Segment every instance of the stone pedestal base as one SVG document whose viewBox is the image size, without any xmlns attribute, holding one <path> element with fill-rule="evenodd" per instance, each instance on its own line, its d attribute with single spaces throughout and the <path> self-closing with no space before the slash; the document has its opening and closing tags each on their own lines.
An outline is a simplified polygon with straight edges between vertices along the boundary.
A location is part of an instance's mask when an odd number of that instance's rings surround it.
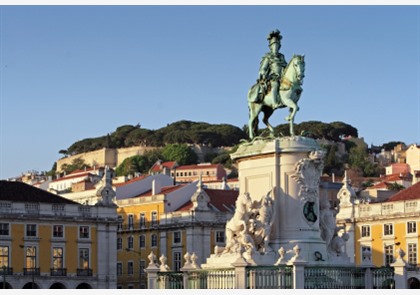
<svg viewBox="0 0 420 295">
<path fill-rule="evenodd" d="M 234 262 L 242 256 L 236 253 L 226 253 L 222 254 L 213 254 L 207 259 L 207 263 L 200 266 L 204 269 L 218 268 L 222 268 L 231 267 Z M 247 253 L 243 253 L 242 257 L 248 264 L 253 266 L 260 265 L 274 265 L 279 256 L 276 253 L 272 252 L 271 253 L 265 254 L 255 253 L 251 255 Z"/>
</svg>

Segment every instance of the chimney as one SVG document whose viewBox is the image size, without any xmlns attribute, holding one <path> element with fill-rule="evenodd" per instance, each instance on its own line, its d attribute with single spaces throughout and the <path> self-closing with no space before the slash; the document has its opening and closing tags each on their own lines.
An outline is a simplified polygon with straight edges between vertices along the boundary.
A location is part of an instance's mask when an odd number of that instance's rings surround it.
<svg viewBox="0 0 420 295">
<path fill-rule="evenodd" d="M 152 182 L 152 195 L 155 195 L 160 193 L 161 191 L 161 187 L 162 189 L 160 182 L 156 179 L 155 178 Z"/>
</svg>

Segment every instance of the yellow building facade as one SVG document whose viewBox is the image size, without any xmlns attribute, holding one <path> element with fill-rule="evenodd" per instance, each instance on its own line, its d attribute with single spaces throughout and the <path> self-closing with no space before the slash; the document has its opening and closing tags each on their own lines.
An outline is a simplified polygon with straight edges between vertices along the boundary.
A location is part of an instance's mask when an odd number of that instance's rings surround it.
<svg viewBox="0 0 420 295">
<path fill-rule="evenodd" d="M 203 263 L 210 254 L 215 246 L 224 246 L 224 235 L 226 220 L 231 217 L 234 210 L 233 205 L 238 195 L 237 191 L 203 189 L 201 184 L 192 183 L 187 184 L 164 187 L 159 194 L 155 195 L 148 193 L 131 198 L 117 200 L 119 221 L 117 243 L 117 288 L 147 288 L 147 277 L 144 270 L 149 264 L 148 256 L 152 251 L 158 259 L 157 263 L 161 264 L 160 258 L 166 258 L 166 264 L 169 270 L 177 271 L 184 265 L 184 253 L 195 253 L 199 258 L 199 263 Z M 196 199 L 203 200 L 204 206 L 199 207 Z M 232 211 L 222 209 L 230 206 Z"/>
<path fill-rule="evenodd" d="M 338 225 L 343 225 L 350 238 L 346 246 L 346 250 L 347 254 L 355 264 L 360 265 L 365 262 L 363 253 L 368 249 L 371 255 L 370 263 L 378 267 L 391 265 L 398 256 L 398 252 L 402 250 L 404 254 L 403 258 L 407 265 L 408 275 L 409 280 L 415 281 L 420 284 L 420 253 L 419 249 L 420 243 L 420 183 L 416 183 L 408 188 L 396 194 L 385 201 L 381 202 L 364 202 L 355 198 L 351 191 L 341 191 L 338 196 L 340 200 L 340 211 L 337 217 L 337 221 Z"/>
<path fill-rule="evenodd" d="M 115 266 L 116 254 L 115 248 L 116 230 L 116 207 L 94 206 L 84 206 L 61 197 L 19 182 L 0 181 L 0 262 L 1 286 L 7 288 L 40 288 L 44 289 L 53 288 L 116 288 Z"/>
</svg>

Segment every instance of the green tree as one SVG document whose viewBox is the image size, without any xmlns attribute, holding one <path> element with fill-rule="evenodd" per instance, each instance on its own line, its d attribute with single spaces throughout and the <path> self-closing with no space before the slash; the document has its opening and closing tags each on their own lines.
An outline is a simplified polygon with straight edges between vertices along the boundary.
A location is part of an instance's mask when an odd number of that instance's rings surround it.
<svg viewBox="0 0 420 295">
<path fill-rule="evenodd" d="M 337 148 L 336 144 L 331 144 L 333 145 L 327 145 L 322 147 L 326 150 L 326 154 L 324 162 L 324 172 L 330 175 L 333 173 L 337 175 L 341 175 L 343 170 L 343 164 L 337 156 L 336 154 L 337 152 Z"/>
<path fill-rule="evenodd" d="M 48 176 L 52 176 L 50 177 L 54 178 L 56 177 L 57 163 L 58 162 L 54 162 L 52 166 L 51 170 L 50 170 L 45 174 Z"/>
<path fill-rule="evenodd" d="M 80 157 L 79 157 L 72 160 L 71 164 L 63 164 L 61 168 L 66 174 L 69 174 L 77 170 L 82 170 L 86 168 L 91 168 L 90 165 L 86 164 L 84 160 Z"/>
<path fill-rule="evenodd" d="M 147 160 L 144 156 L 138 155 L 130 157 L 129 157 L 125 159 L 124 160 L 121 164 L 117 166 L 115 172 L 117 176 L 125 176 L 132 175 L 138 172 L 143 173 L 141 172 L 147 171 L 148 167 L 146 163 L 148 161 Z"/>
<path fill-rule="evenodd" d="M 350 168 L 355 169 L 359 169 L 363 172 L 363 176 L 366 177 L 376 177 L 380 175 L 381 171 L 380 167 L 378 167 L 377 163 L 372 163 L 369 159 L 369 155 L 368 157 L 367 149 L 363 146 L 361 144 L 350 149 L 349 158 L 349 162 Z"/>
<path fill-rule="evenodd" d="M 387 185 L 387 189 L 389 190 L 393 190 L 400 191 L 404 189 L 405 189 L 405 187 L 395 182 L 393 183 L 388 183 Z"/>
<path fill-rule="evenodd" d="M 195 152 L 189 147 L 185 144 L 167 144 L 162 150 L 162 154 L 165 160 L 168 161 L 175 161 L 180 165 L 196 164 L 198 160 L 198 158 Z"/>
</svg>

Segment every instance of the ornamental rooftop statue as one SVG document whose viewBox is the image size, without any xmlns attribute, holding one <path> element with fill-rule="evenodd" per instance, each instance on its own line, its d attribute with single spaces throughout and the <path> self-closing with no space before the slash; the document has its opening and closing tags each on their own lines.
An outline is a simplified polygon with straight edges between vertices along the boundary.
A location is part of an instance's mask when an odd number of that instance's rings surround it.
<svg viewBox="0 0 420 295">
<path fill-rule="evenodd" d="M 276 109 L 288 107 L 290 112 L 286 119 L 290 125 L 290 135 L 294 136 L 293 126 L 295 114 L 299 109 L 297 103 L 302 92 L 302 86 L 304 75 L 305 65 L 304 56 L 298 55 L 294 55 L 287 65 L 284 55 L 279 52 L 282 37 L 278 29 L 269 33 L 268 38 L 270 51 L 264 55 L 260 64 L 259 76 L 256 82 L 251 88 L 248 93 L 249 120 L 248 124 L 249 136 L 252 141 L 258 134 L 258 117 L 261 111 L 264 114 L 263 121 L 269 129 L 271 136 L 274 136 L 274 128 L 269 124 L 268 119 Z"/>
</svg>

